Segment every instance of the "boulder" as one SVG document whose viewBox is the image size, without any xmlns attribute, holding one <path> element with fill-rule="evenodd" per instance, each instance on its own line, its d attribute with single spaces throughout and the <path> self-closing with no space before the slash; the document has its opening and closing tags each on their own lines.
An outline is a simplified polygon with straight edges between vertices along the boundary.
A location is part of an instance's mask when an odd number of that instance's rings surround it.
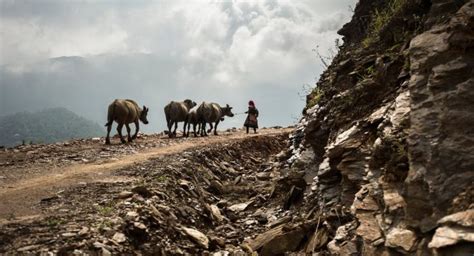
<svg viewBox="0 0 474 256">
<path fill-rule="evenodd" d="M 405 229 L 395 228 L 394 228 L 387 234 L 385 242 L 385 246 L 398 249 L 399 248 L 403 249 L 405 252 L 409 252 L 413 249 L 417 239 L 416 235 L 413 231 Z"/>
</svg>

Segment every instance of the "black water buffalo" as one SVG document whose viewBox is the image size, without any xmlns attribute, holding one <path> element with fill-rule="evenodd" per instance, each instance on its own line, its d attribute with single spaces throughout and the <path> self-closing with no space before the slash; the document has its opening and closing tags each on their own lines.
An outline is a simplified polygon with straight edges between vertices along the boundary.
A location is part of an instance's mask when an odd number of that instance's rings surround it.
<svg viewBox="0 0 474 256">
<path fill-rule="evenodd" d="M 171 101 L 170 103 L 165 106 L 164 110 L 167 122 L 168 132 L 169 137 L 176 136 L 176 132 L 178 124 L 178 122 L 184 122 L 183 130 L 184 130 L 183 136 L 187 136 L 186 135 L 187 116 L 190 109 L 197 105 L 195 102 L 189 99 L 187 99 L 182 102 Z M 174 123 L 175 127 L 172 133 L 171 130 Z"/>
<path fill-rule="evenodd" d="M 216 103 L 208 103 L 204 102 L 200 104 L 197 110 L 197 114 L 201 120 L 201 136 L 207 136 L 207 133 L 211 132 L 214 127 L 214 135 L 217 135 L 217 127 L 220 121 L 223 121 L 225 116 L 233 117 L 232 108 L 227 103 L 226 107 L 222 107 Z M 206 123 L 210 123 L 210 128 L 206 133 Z M 213 123 L 215 124 L 213 128 Z"/>
<path fill-rule="evenodd" d="M 126 142 L 122 135 L 122 128 L 124 124 L 127 130 L 129 143 L 136 138 L 139 130 L 139 121 L 141 121 L 145 124 L 148 124 L 147 115 L 149 109 L 144 105 L 142 110 L 135 101 L 128 99 L 116 99 L 109 105 L 108 109 L 107 122 L 105 125 L 107 128 L 106 144 L 110 144 L 110 133 L 112 126 L 113 121 L 116 121 L 118 123 L 117 130 L 120 137 L 121 142 L 124 143 Z M 134 135 L 131 138 L 130 134 L 130 130 L 129 123 L 135 123 L 136 130 Z"/>
</svg>

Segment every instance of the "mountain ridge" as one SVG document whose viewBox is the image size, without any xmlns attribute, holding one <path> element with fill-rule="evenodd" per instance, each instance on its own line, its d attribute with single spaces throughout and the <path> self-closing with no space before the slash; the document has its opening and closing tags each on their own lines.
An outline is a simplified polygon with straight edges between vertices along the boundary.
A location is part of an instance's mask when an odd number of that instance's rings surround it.
<svg viewBox="0 0 474 256">
<path fill-rule="evenodd" d="M 50 108 L 35 112 L 20 112 L 10 115 L 0 116 L 0 145 L 9 147 L 27 143 L 52 143 L 75 138 L 86 138 L 90 137 L 103 136 L 105 131 L 101 126 L 94 122 L 82 117 L 67 109 L 62 107 Z"/>
</svg>

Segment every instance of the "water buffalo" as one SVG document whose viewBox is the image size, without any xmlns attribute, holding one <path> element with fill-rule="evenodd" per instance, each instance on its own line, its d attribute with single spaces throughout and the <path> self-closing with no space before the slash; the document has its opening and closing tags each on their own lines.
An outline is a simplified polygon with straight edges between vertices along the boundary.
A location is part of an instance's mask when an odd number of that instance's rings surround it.
<svg viewBox="0 0 474 256">
<path fill-rule="evenodd" d="M 187 128 L 187 132 L 186 137 L 190 136 L 189 135 L 190 130 L 190 126 L 193 125 L 193 129 L 194 137 L 196 137 L 197 136 L 196 131 L 196 126 L 198 126 L 198 131 L 200 130 L 202 119 L 198 114 L 197 112 L 198 106 L 194 106 L 188 113 L 187 120 L 187 124 L 188 124 Z"/>
<path fill-rule="evenodd" d="M 197 105 L 195 102 L 189 99 L 187 99 L 182 102 L 178 102 L 172 101 L 167 105 L 165 106 L 164 110 L 166 118 L 168 128 L 168 132 L 169 137 L 176 136 L 176 132 L 178 124 L 178 122 L 184 122 L 183 130 L 184 130 L 183 136 L 187 135 L 186 134 L 187 116 L 190 109 Z M 175 127 L 172 133 L 171 130 L 174 123 Z"/>
<path fill-rule="evenodd" d="M 217 135 L 217 127 L 220 121 L 223 121 L 225 116 L 233 117 L 234 115 L 231 110 L 232 108 L 227 103 L 226 107 L 222 107 L 216 103 L 208 103 L 204 102 L 198 107 L 197 112 L 198 115 L 201 119 L 201 136 L 207 136 L 207 133 L 211 132 L 213 128 L 214 128 L 214 135 Z M 210 129 L 206 132 L 205 127 L 206 129 L 206 123 L 210 123 Z M 215 122 L 215 126 L 213 127 L 213 122 Z"/>
<path fill-rule="evenodd" d="M 126 142 L 122 135 L 122 128 L 124 124 L 127 130 L 129 143 L 136 138 L 139 130 L 139 121 L 141 121 L 145 124 L 148 124 L 147 115 L 149 109 L 144 105 L 142 110 L 135 101 L 128 99 L 116 99 L 109 105 L 108 109 L 107 122 L 105 125 L 107 127 L 107 131 L 106 144 L 110 144 L 110 137 L 109 137 L 113 122 L 114 121 L 118 122 L 117 130 L 120 137 L 121 142 L 124 143 Z M 129 123 L 135 123 L 136 130 L 135 133 L 131 138 L 130 134 L 130 130 Z"/>
</svg>

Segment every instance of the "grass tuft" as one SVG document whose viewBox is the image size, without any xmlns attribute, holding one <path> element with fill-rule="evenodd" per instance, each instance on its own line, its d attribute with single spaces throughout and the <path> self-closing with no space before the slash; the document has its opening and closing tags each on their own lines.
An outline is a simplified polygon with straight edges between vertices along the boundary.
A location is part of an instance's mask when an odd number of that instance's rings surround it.
<svg viewBox="0 0 474 256">
<path fill-rule="evenodd" d="M 381 10 L 377 9 L 372 13 L 371 23 L 368 28 L 368 32 L 366 38 L 362 41 L 362 45 L 366 48 L 379 40 L 379 35 L 383 27 L 390 21 L 394 14 L 400 10 L 403 6 L 407 0 L 391 0 L 386 8 Z"/>
<path fill-rule="evenodd" d="M 313 96 L 309 102 L 307 104 L 306 108 L 309 109 L 313 107 L 317 104 L 318 104 L 324 94 L 322 90 L 319 88 L 315 88 L 311 94 L 313 95 Z"/>
</svg>

